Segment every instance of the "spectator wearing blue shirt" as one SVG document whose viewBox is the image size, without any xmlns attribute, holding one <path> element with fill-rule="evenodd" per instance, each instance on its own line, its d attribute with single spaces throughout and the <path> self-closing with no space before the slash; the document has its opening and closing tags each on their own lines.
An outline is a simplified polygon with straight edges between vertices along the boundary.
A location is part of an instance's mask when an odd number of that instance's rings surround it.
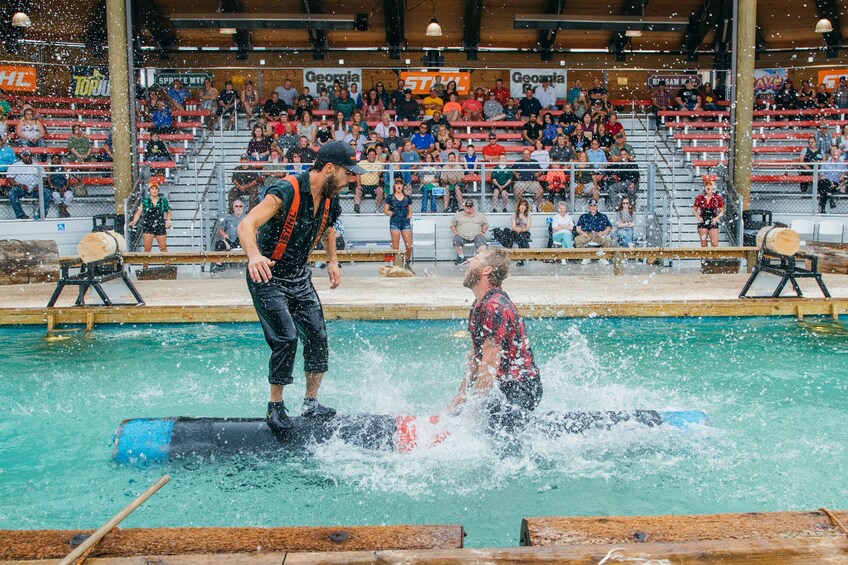
<svg viewBox="0 0 848 565">
<path fill-rule="evenodd" d="M 541 185 L 537 178 L 537 174 L 541 171 L 538 161 L 531 158 L 531 153 L 530 149 L 524 149 L 522 153 L 522 158 L 514 163 L 513 166 L 517 179 L 515 183 L 515 190 L 514 194 L 516 201 L 521 197 L 528 193 L 533 195 L 537 212 L 541 203 L 544 193 Z"/>
<path fill-rule="evenodd" d="M 420 155 L 426 153 L 432 152 L 435 145 L 435 141 L 431 133 L 429 133 L 427 124 L 423 122 L 419 125 L 419 131 L 411 137 L 411 141 Z"/>
<path fill-rule="evenodd" d="M 152 131 L 161 134 L 167 134 L 173 132 L 171 111 L 165 106 L 165 102 L 163 100 L 159 100 L 157 104 L 157 108 L 152 114 L 151 119 L 153 126 Z"/>
<path fill-rule="evenodd" d="M 9 165 L 13 164 L 17 159 L 16 155 L 12 147 L 7 144 L 7 137 L 0 137 L 0 173 L 5 173 L 7 170 Z"/>
<path fill-rule="evenodd" d="M 477 167 L 478 156 L 473 145 L 469 144 L 466 149 L 466 152 L 463 157 L 467 170 L 475 170 Z"/>
<path fill-rule="evenodd" d="M 406 186 L 411 185 L 412 179 L 411 169 L 416 166 L 408 163 L 417 163 L 421 161 L 418 153 L 415 148 L 409 140 L 405 141 L 401 155 L 402 162 L 406 164 L 402 168 L 402 172 L 401 176 Z"/>
<path fill-rule="evenodd" d="M 840 148 L 834 145 L 830 147 L 830 158 L 820 165 L 820 175 L 818 183 L 819 208 L 821 214 L 826 213 L 828 203 L 831 209 L 837 206 L 832 195 L 838 191 L 842 192 L 846 192 L 845 182 L 848 177 L 848 168 L 842 157 Z"/>
<path fill-rule="evenodd" d="M 576 228 L 578 235 L 575 239 L 574 243 L 577 248 L 587 247 L 588 244 L 593 243 L 603 247 L 609 247 L 613 244 L 609 234 L 612 230 L 612 226 L 608 217 L 602 213 L 598 213 L 598 205 L 596 201 L 589 201 L 588 212 L 581 215 L 577 223 Z M 585 258 L 583 263 L 587 264 L 591 261 Z M 601 261 L 606 263 L 606 259 Z"/>
<path fill-rule="evenodd" d="M 607 163 L 606 153 L 600 148 L 600 141 L 596 138 L 591 140 L 590 148 L 586 152 L 589 163 L 591 163 L 592 168 L 601 169 L 603 164 Z"/>
<path fill-rule="evenodd" d="M 185 103 L 189 96 L 189 92 L 183 88 L 180 80 L 175 79 L 172 84 L 171 88 L 168 89 L 167 94 L 176 109 L 181 111 L 184 110 Z"/>
</svg>

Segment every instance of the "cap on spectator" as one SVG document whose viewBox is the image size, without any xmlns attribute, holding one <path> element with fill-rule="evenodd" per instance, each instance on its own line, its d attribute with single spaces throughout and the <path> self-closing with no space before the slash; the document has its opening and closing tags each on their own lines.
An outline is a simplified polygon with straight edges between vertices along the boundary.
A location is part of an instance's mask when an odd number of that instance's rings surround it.
<svg viewBox="0 0 848 565">
<path fill-rule="evenodd" d="M 474 201 L 470 199 L 466 199 L 464 203 L 464 207 L 468 208 L 470 207 L 474 207 Z"/>
<path fill-rule="evenodd" d="M 24 149 L 20 154 L 21 157 L 26 156 L 30 156 L 33 154 L 28 149 Z"/>
<path fill-rule="evenodd" d="M 494 91 L 490 90 L 489 92 L 488 90 L 488 95 L 495 95 L 496 93 Z"/>
<path fill-rule="evenodd" d="M 658 86 L 664 86 L 666 85 L 666 81 L 665 80 L 661 80 L 658 82 Z"/>
<path fill-rule="evenodd" d="M 412 90 L 407 88 L 408 89 L 404 89 L 404 94 L 412 94 Z"/>
<path fill-rule="evenodd" d="M 344 167 L 350 172 L 356 174 L 362 174 L 366 172 L 363 168 L 357 165 L 356 155 L 354 150 L 348 145 L 342 142 L 334 141 L 325 144 L 319 149 L 316 159 L 316 164 L 322 165 L 329 163 Z"/>
<path fill-rule="evenodd" d="M 593 207 L 598 207 L 598 204 L 596 200 L 590 200 L 588 204 L 589 207 L 595 206 Z"/>
<path fill-rule="evenodd" d="M 828 127 L 828 125 L 824 123 L 819 125 L 820 129 L 822 128 L 827 129 Z"/>
<path fill-rule="evenodd" d="M 621 132 L 620 132 L 615 135 L 615 138 L 623 138 L 624 136 L 625 135 Z"/>
<path fill-rule="evenodd" d="M 390 131 L 395 131 L 396 133 L 397 129 L 395 126 L 391 126 L 387 129 Z"/>
<path fill-rule="evenodd" d="M 488 139 L 496 139 L 497 137 L 495 133 L 491 132 L 488 135 Z"/>
</svg>

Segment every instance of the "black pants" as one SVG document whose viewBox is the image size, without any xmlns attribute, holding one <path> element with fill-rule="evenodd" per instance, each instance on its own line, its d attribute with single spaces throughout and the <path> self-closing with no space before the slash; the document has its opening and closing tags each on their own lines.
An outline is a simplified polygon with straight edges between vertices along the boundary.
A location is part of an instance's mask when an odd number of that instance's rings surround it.
<svg viewBox="0 0 848 565">
<path fill-rule="evenodd" d="M 268 283 L 255 283 L 247 276 L 247 284 L 263 329 L 266 341 L 271 349 L 268 380 L 270 384 L 287 385 L 293 382 L 292 376 L 299 336 L 303 343 L 304 371 L 322 373 L 328 370 L 328 354 L 327 337 L 322 306 L 311 281 L 311 271 L 304 266 L 298 274 L 284 278 L 273 277 Z"/>
<path fill-rule="evenodd" d="M 817 185 L 819 208 L 821 213 L 825 213 L 828 203 L 834 204 L 833 195 L 840 190 L 839 184 L 833 182 L 826 178 L 820 178 Z"/>
<path fill-rule="evenodd" d="M 488 413 L 487 426 L 488 431 L 496 435 L 501 434 L 511 434 L 523 428 L 526 424 L 529 414 L 537 407 L 541 400 L 543 391 L 542 383 L 540 378 L 534 378 L 521 381 L 511 381 L 498 384 L 501 395 L 495 394 L 491 395 L 486 404 L 486 409 Z"/>
</svg>

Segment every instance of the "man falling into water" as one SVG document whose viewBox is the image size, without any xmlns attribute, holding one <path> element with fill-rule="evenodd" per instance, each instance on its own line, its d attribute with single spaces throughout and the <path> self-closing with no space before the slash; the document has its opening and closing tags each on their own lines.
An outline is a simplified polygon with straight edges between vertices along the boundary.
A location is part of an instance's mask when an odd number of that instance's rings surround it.
<svg viewBox="0 0 848 565">
<path fill-rule="evenodd" d="M 542 386 L 539 370 L 535 363 L 523 321 L 515 306 L 501 287 L 509 272 L 509 259 L 501 249 L 486 249 L 468 261 L 463 285 L 472 290 L 476 299 L 471 309 L 468 326 L 472 341 L 472 349 L 469 354 L 467 371 L 456 396 L 447 410 L 454 413 L 468 401 L 472 399 L 479 401 L 491 430 L 514 431 L 523 424 L 528 413 L 537 407 L 542 397 Z"/>
<path fill-rule="evenodd" d="M 293 382 L 292 374 L 299 334 L 303 340 L 306 389 L 302 412 L 305 417 L 330 418 L 336 414 L 334 409 L 321 405 L 317 400 L 317 394 L 328 365 L 327 335 L 321 303 L 311 281 L 311 271 L 306 265 L 309 254 L 322 236 L 326 235 L 327 267 L 331 289 L 340 285 L 340 272 L 336 256 L 336 236 L 333 226 L 341 212 L 338 195 L 348 184 L 350 174 L 361 174 L 365 171 L 357 165 L 353 149 L 341 142 L 331 142 L 322 146 L 310 171 L 278 180 L 269 186 L 263 199 L 240 224 L 238 230 L 239 240 L 248 258 L 247 283 L 271 353 L 269 368 L 270 398 L 266 419 L 273 432 L 279 436 L 285 435 L 292 427 L 283 400 L 283 388 Z"/>
</svg>

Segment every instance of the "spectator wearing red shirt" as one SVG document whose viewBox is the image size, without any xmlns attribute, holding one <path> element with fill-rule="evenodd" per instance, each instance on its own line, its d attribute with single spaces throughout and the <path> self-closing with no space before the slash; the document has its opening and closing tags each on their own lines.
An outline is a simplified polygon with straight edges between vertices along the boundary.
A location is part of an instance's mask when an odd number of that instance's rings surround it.
<svg viewBox="0 0 848 565">
<path fill-rule="evenodd" d="M 483 106 L 472 93 L 468 99 L 462 102 L 461 107 L 462 107 L 463 119 L 467 121 L 477 121 L 482 119 L 482 114 Z"/>
<path fill-rule="evenodd" d="M 502 249 L 487 249 L 480 252 L 467 262 L 464 286 L 472 290 L 476 298 L 470 313 L 468 327 L 472 340 L 472 349 L 468 362 L 468 369 L 456 396 L 449 406 L 449 411 L 455 413 L 470 401 L 473 410 L 475 401 L 479 402 L 488 430 L 495 432 L 513 432 L 519 430 L 526 422 L 528 416 L 540 403 L 543 392 L 539 369 L 536 364 L 523 321 L 517 309 L 502 288 L 502 283 L 509 275 L 509 258 Z"/>
<path fill-rule="evenodd" d="M 509 91 L 504 88 L 504 84 L 502 79 L 497 79 L 495 83 L 495 87 L 491 91 L 495 93 L 495 99 L 503 106 L 507 105 L 507 101 L 510 97 Z"/>
<path fill-rule="evenodd" d="M 505 147 L 499 144 L 495 133 L 491 132 L 488 136 L 489 143 L 481 149 L 483 157 L 486 162 L 494 162 L 498 161 L 499 156 L 506 153 Z"/>
<path fill-rule="evenodd" d="M 623 125 L 617 120 L 617 115 L 613 112 L 611 112 L 608 117 L 605 123 L 606 132 L 614 137 L 619 133 L 623 131 L 624 129 Z"/>
<path fill-rule="evenodd" d="M 704 192 L 696 197 L 693 207 L 693 213 L 697 222 L 697 229 L 701 247 L 707 247 L 709 243 L 713 247 L 718 247 L 719 233 L 719 222 L 725 211 L 725 207 L 722 197 L 715 193 L 715 180 L 711 177 L 706 175 L 703 177 L 704 183 Z"/>
</svg>

